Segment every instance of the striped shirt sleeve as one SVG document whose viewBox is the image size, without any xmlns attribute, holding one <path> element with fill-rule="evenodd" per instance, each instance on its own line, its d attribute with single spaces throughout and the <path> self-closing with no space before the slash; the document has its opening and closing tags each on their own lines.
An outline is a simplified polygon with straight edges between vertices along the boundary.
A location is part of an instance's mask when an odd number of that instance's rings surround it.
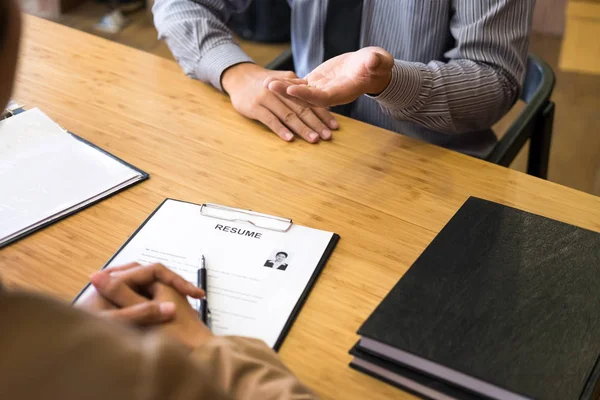
<svg viewBox="0 0 600 400">
<path fill-rule="evenodd" d="M 152 10 L 154 15 L 154 22 L 159 34 L 159 39 L 165 40 L 173 55 L 188 76 L 209 84 L 222 91 L 221 75 L 227 68 L 240 63 L 253 61 L 235 42 L 231 31 L 226 25 L 232 14 L 243 11 L 252 0 L 156 0 Z"/>
<path fill-rule="evenodd" d="M 504 115 L 518 99 L 525 76 L 528 44 L 534 0 L 499 0 L 477 1 L 453 0 L 454 13 L 451 23 L 451 33 L 457 44 L 446 55 L 448 62 L 432 61 L 427 64 L 396 60 L 392 73 L 391 83 L 376 99 L 384 112 L 396 119 L 414 122 L 436 131 L 448 133 L 460 133 L 488 129 Z"/>
</svg>

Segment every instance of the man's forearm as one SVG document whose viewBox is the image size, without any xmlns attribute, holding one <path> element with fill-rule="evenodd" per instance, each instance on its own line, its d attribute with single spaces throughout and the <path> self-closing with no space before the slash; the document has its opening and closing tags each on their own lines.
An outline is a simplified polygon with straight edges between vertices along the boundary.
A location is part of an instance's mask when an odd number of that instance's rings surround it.
<svg viewBox="0 0 600 400">
<path fill-rule="evenodd" d="M 251 58 L 243 52 L 235 42 L 232 33 L 226 25 L 232 13 L 242 11 L 251 0 L 232 0 L 227 2 L 211 0 L 157 0 L 153 6 L 154 20 L 160 38 L 165 40 L 174 56 L 188 76 L 209 83 L 218 89 L 222 90 L 220 81 L 223 71 L 232 66 L 244 62 L 252 62 Z"/>
<path fill-rule="evenodd" d="M 376 98 L 384 111 L 395 118 L 418 123 L 433 130 L 450 133 L 459 133 L 487 129 L 502 117 L 512 106 L 516 100 L 520 89 L 520 83 L 508 77 L 502 69 L 468 60 L 458 60 L 447 64 L 436 61 L 426 64 L 396 61 L 389 86 Z"/>
<path fill-rule="evenodd" d="M 427 64 L 396 60 L 390 85 L 377 99 L 385 112 L 396 118 L 415 122 L 437 131 L 455 133 L 481 130 L 489 128 L 506 113 L 518 98 L 524 78 L 527 59 L 527 50 L 534 0 L 489 0 L 482 3 L 463 0 L 451 0 L 456 10 L 450 25 L 456 43 L 455 47 L 445 55 L 450 61 L 433 61 Z"/>
</svg>

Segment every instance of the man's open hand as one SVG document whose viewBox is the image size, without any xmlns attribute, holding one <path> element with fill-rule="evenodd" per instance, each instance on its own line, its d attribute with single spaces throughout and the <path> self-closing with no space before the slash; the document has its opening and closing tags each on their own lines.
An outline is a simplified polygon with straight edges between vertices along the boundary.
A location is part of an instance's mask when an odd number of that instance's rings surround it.
<svg viewBox="0 0 600 400">
<path fill-rule="evenodd" d="M 328 60 L 316 68 L 303 79 L 284 77 L 269 77 L 264 82 L 264 86 L 273 92 L 304 107 L 328 107 L 350 103 L 363 94 L 377 95 L 384 91 L 390 83 L 394 59 L 392 55 L 380 47 L 368 47 L 354 52 L 346 53 Z"/>
</svg>

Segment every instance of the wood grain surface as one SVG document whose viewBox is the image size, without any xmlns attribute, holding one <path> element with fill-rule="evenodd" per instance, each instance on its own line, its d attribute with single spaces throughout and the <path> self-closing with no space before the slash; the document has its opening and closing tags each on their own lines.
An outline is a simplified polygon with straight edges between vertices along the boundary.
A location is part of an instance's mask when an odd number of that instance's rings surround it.
<svg viewBox="0 0 600 400">
<path fill-rule="evenodd" d="M 331 142 L 310 145 L 301 141 L 285 143 L 259 125 L 237 114 L 226 96 L 201 83 L 188 79 L 174 62 L 33 17 L 26 17 L 24 42 L 15 98 L 29 107 L 38 106 L 61 125 L 151 174 L 150 180 L 26 238 L 0 251 L 0 274 L 7 285 L 39 290 L 70 301 L 87 282 L 90 273 L 100 268 L 148 215 L 167 197 L 200 203 L 213 202 L 292 218 L 297 223 L 338 233 L 343 237 L 279 352 L 289 367 L 324 398 L 413 398 L 397 389 L 350 369 L 348 351 L 357 339 L 356 330 L 438 232 L 469 196 L 478 196 L 600 232 L 600 198 L 589 195 L 339 116 L 342 127 Z"/>
</svg>

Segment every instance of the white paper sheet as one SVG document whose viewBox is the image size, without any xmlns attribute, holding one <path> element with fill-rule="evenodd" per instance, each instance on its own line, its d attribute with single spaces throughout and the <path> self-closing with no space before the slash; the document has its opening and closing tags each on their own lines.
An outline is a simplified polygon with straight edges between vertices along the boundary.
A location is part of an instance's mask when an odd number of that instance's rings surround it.
<svg viewBox="0 0 600 400">
<path fill-rule="evenodd" d="M 38 109 L 32 109 L 0 122 L 0 244 L 24 232 L 116 190 L 142 177 L 140 173 L 72 136 L 61 128 L 42 112 Z"/>
<path fill-rule="evenodd" d="M 258 338 L 273 347 L 332 238 L 332 233 L 295 225 L 287 232 L 278 232 L 257 228 L 246 222 L 230 222 L 200 215 L 200 206 L 168 199 L 154 215 L 109 264 L 114 266 L 134 261 L 145 263 L 160 261 L 196 285 L 196 273 L 201 255 L 205 254 L 208 277 L 208 304 L 212 314 L 212 331 L 219 335 L 239 335 Z M 286 264 L 285 270 L 265 266 L 270 259 L 280 266 Z M 277 262 L 276 253 L 288 253 L 285 260 Z"/>
</svg>

